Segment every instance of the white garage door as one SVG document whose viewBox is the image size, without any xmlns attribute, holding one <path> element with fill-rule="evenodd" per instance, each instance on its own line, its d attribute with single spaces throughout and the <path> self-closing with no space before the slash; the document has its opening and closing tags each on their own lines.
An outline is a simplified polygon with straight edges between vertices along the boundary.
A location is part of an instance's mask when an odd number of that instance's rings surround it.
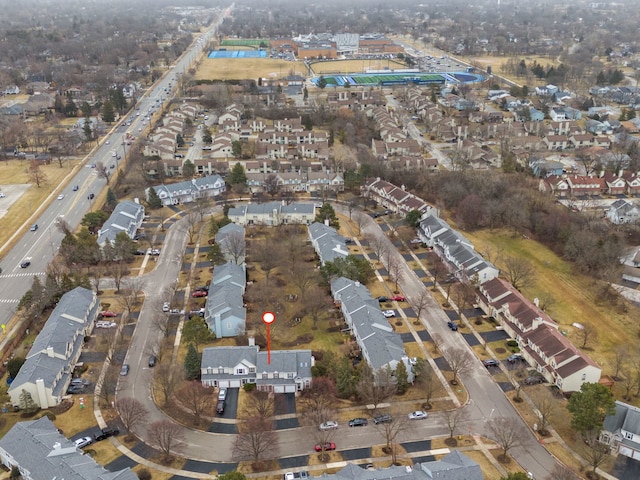
<svg viewBox="0 0 640 480">
<path fill-rule="evenodd" d="M 281 385 L 278 385 L 274 386 L 274 393 L 285 393 L 285 386 Z"/>
<path fill-rule="evenodd" d="M 219 388 L 229 388 L 230 385 L 228 384 L 231 383 L 227 380 L 220 380 L 218 383 Z"/>
<path fill-rule="evenodd" d="M 241 381 L 239 380 L 230 380 L 229 383 L 228 387 L 231 388 L 240 388 L 241 386 Z"/>
<path fill-rule="evenodd" d="M 294 385 L 288 385 L 286 386 L 285 387 L 285 393 L 295 393 L 296 391 L 296 386 Z"/>
</svg>

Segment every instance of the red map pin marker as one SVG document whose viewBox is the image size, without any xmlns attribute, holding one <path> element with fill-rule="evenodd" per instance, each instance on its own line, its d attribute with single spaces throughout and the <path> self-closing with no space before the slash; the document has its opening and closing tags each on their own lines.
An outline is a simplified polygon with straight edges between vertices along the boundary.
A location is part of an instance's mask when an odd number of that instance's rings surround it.
<svg viewBox="0 0 640 480">
<path fill-rule="evenodd" d="M 265 322 L 267 334 L 267 345 L 268 361 L 269 366 L 270 364 L 270 328 L 271 324 L 275 321 L 275 314 L 272 312 L 264 312 L 262 315 L 262 320 L 264 324 Z"/>
</svg>

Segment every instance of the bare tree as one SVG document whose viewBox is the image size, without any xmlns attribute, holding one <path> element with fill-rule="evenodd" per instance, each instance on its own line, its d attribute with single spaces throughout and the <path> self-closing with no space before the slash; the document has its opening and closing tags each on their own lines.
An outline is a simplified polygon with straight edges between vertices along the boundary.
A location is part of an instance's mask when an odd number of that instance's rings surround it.
<svg viewBox="0 0 640 480">
<path fill-rule="evenodd" d="M 443 416 L 448 430 L 449 430 L 449 445 L 455 446 L 457 443 L 454 438 L 454 436 L 459 425 L 467 419 L 468 415 L 466 409 L 458 408 L 457 409 L 447 410 L 443 412 Z"/>
<path fill-rule="evenodd" d="M 205 216 L 213 204 L 212 197 L 206 196 L 197 199 L 193 205 L 192 209 L 198 216 L 200 222 L 204 221 Z"/>
<path fill-rule="evenodd" d="M 156 368 L 154 374 L 154 390 L 162 395 L 162 405 L 166 405 L 172 397 L 177 387 L 184 380 L 184 368 L 178 364 L 162 362 Z"/>
<path fill-rule="evenodd" d="M 631 400 L 632 395 L 630 394 L 633 390 L 638 388 L 638 384 L 640 380 L 638 376 L 629 368 L 624 367 L 620 371 L 623 377 L 617 377 L 617 383 L 622 387 L 624 394 L 623 392 L 622 398 L 627 401 Z"/>
<path fill-rule="evenodd" d="M 538 432 L 542 435 L 548 435 L 547 427 L 554 419 L 558 411 L 556 401 L 548 390 L 540 390 L 535 392 L 530 396 L 537 410 L 538 424 Z"/>
<path fill-rule="evenodd" d="M 162 333 L 163 337 L 168 337 L 170 332 L 170 328 L 169 315 L 163 312 L 154 313 L 151 320 L 151 326 L 158 331 Z"/>
<path fill-rule="evenodd" d="M 397 257 L 389 255 L 387 259 L 386 267 L 388 272 L 388 277 L 390 281 L 394 282 L 394 293 L 399 293 L 398 284 L 402 277 L 402 263 L 395 258 Z"/>
<path fill-rule="evenodd" d="M 169 458 L 173 452 L 179 451 L 183 445 L 184 437 L 184 430 L 182 426 L 169 420 L 160 420 L 150 424 L 147 430 L 154 446 L 157 446 L 165 458 Z"/>
<path fill-rule="evenodd" d="M 417 298 L 412 298 L 411 306 L 416 313 L 416 317 L 419 319 L 423 310 L 429 306 L 431 299 L 430 293 L 426 290 L 422 290 L 420 294 Z"/>
<path fill-rule="evenodd" d="M 625 368 L 626 365 L 631 353 L 631 348 L 629 344 L 622 344 L 615 347 L 613 351 L 613 360 L 611 365 L 614 370 L 612 377 L 616 381 L 618 380 L 620 371 Z"/>
<path fill-rule="evenodd" d="M 116 261 L 109 266 L 110 273 L 113 278 L 116 289 L 115 291 L 119 293 L 122 283 L 125 277 L 130 273 L 128 266 L 125 262 L 121 261 Z"/>
<path fill-rule="evenodd" d="M 595 474 L 598 467 L 604 463 L 608 458 L 610 454 L 610 446 L 599 441 L 599 429 L 595 429 L 581 434 L 584 441 L 581 450 L 582 457 L 587 461 L 592 468 L 592 473 Z"/>
<path fill-rule="evenodd" d="M 130 432 L 139 425 L 145 423 L 149 413 L 145 406 L 139 401 L 131 397 L 125 397 L 117 400 L 116 405 L 119 414 L 124 427 Z"/>
<path fill-rule="evenodd" d="M 420 357 L 416 366 L 416 385 L 420 391 L 424 399 L 422 407 L 428 410 L 432 408 L 431 399 L 439 393 L 443 389 L 443 385 L 431 366 Z"/>
<path fill-rule="evenodd" d="M 296 287 L 300 293 L 300 297 L 304 303 L 307 291 L 312 285 L 320 283 L 319 282 L 317 270 L 311 269 L 308 263 L 297 263 L 290 273 L 291 277 L 294 282 Z"/>
<path fill-rule="evenodd" d="M 574 472 L 568 467 L 557 462 L 550 474 L 546 480 L 581 480 L 581 477 Z"/>
<path fill-rule="evenodd" d="M 509 256 L 504 259 L 503 266 L 504 264 L 503 272 L 507 280 L 518 290 L 525 288 L 530 284 L 534 277 L 535 271 L 531 264 L 526 260 L 520 257 L 513 257 Z"/>
<path fill-rule="evenodd" d="M 331 305 L 330 299 L 324 290 L 320 287 L 316 286 L 312 286 L 309 291 L 304 302 L 305 312 L 312 318 L 312 328 L 317 329 L 317 324 L 323 311 L 325 311 L 329 309 Z"/>
<path fill-rule="evenodd" d="M 105 164 L 101 162 L 97 162 L 95 168 L 96 174 L 98 178 L 105 179 L 107 184 L 109 184 L 110 176 L 110 172 L 106 165 Z"/>
<path fill-rule="evenodd" d="M 271 271 L 281 263 L 281 254 L 282 250 L 279 243 L 269 242 L 266 240 L 253 243 L 251 251 L 251 258 L 258 262 L 265 275 L 265 281 L 269 283 L 269 278 Z"/>
<path fill-rule="evenodd" d="M 181 388 L 175 392 L 175 397 L 193 416 L 194 426 L 200 425 L 201 416 L 208 413 L 212 413 L 214 397 L 211 393 L 211 389 L 206 387 L 199 380 L 194 380 L 188 382 Z"/>
<path fill-rule="evenodd" d="M 46 183 L 47 179 L 46 174 L 40 169 L 40 165 L 38 160 L 32 160 L 29 164 L 28 171 L 28 175 L 29 181 L 35 184 L 37 188 L 40 188 L 42 184 Z"/>
<path fill-rule="evenodd" d="M 594 325 L 590 323 L 586 323 L 581 326 L 584 328 L 578 328 L 576 334 L 582 349 L 587 349 L 591 344 L 597 340 L 597 335 L 598 333 Z"/>
<path fill-rule="evenodd" d="M 362 230 L 366 225 L 368 220 L 367 215 L 360 211 L 356 211 L 353 215 L 353 221 L 358 230 L 358 235 L 361 235 Z"/>
<path fill-rule="evenodd" d="M 387 242 L 385 238 L 377 236 L 372 234 L 373 235 L 367 235 L 366 239 L 370 247 L 377 257 L 378 260 L 382 262 L 382 260 L 386 253 L 387 249 Z"/>
<path fill-rule="evenodd" d="M 99 397 L 105 405 L 110 405 L 115 394 L 117 386 L 119 375 L 119 369 L 113 365 L 109 365 L 106 371 L 102 381 L 100 385 L 99 393 Z"/>
<path fill-rule="evenodd" d="M 245 256 L 245 238 L 243 234 L 239 232 L 232 232 L 224 237 L 224 238 L 221 242 L 221 249 L 224 255 L 232 259 L 235 264 L 239 264 L 241 259 Z"/>
<path fill-rule="evenodd" d="M 260 461 L 269 458 L 274 458 L 278 456 L 278 442 L 276 433 L 273 427 L 273 422 L 269 419 L 258 416 L 254 416 L 249 418 L 244 422 L 238 425 L 239 434 L 235 437 L 233 450 L 234 456 L 240 459 L 251 459 L 255 467 L 260 467 Z"/>
<path fill-rule="evenodd" d="M 189 244 L 193 244 L 195 236 L 198 230 L 199 222 L 199 215 L 195 212 L 192 211 L 187 214 L 185 218 L 189 240 Z"/>
<path fill-rule="evenodd" d="M 93 285 L 97 295 L 101 295 L 100 286 L 101 282 L 105 274 L 106 269 L 101 265 L 96 265 L 89 268 L 89 274 L 91 278 Z"/>
<path fill-rule="evenodd" d="M 393 396 L 397 392 L 397 387 L 389 368 L 381 368 L 374 372 L 371 369 L 367 364 L 364 364 L 362 370 L 360 378 L 357 387 L 358 396 L 367 403 L 372 405 L 374 413 L 379 405 L 385 402 Z"/>
<path fill-rule="evenodd" d="M 433 290 L 435 290 L 437 286 L 439 281 L 443 278 L 449 273 L 448 269 L 446 265 L 439 257 L 435 257 L 433 261 L 433 265 L 430 269 L 430 272 L 433 278 L 434 283 Z"/>
<path fill-rule="evenodd" d="M 268 419 L 274 416 L 274 399 L 267 391 L 253 390 L 248 396 L 248 401 L 244 413 L 246 417 L 257 416 Z"/>
<path fill-rule="evenodd" d="M 329 377 L 316 377 L 310 388 L 303 391 L 300 402 L 304 412 L 302 416 L 304 423 L 312 427 L 311 431 L 315 442 L 319 445 L 324 445 L 328 442 L 332 441 L 336 433 L 336 429 L 320 428 L 323 423 L 335 420 L 337 414 L 336 409 L 336 397 L 337 393 L 335 383 Z"/>
<path fill-rule="evenodd" d="M 375 426 L 376 430 L 383 436 L 386 444 L 383 450 L 386 454 L 391 454 L 391 460 L 393 465 L 397 464 L 397 457 L 396 440 L 399 434 L 408 429 L 410 425 L 409 420 L 406 414 L 399 414 L 390 415 L 390 420 L 377 423 Z"/>
<path fill-rule="evenodd" d="M 457 384 L 457 379 L 460 374 L 462 374 L 468 370 L 471 364 L 471 360 L 468 354 L 463 350 L 459 348 L 453 348 L 445 351 L 445 356 L 450 367 L 453 375 L 451 382 L 453 385 Z"/>
<path fill-rule="evenodd" d="M 142 280 L 137 277 L 124 279 L 118 300 L 118 301 L 123 310 L 126 310 L 130 312 L 135 310 L 139 303 L 140 299 L 144 294 L 142 286 Z"/>
<path fill-rule="evenodd" d="M 522 440 L 527 434 L 517 418 L 509 417 L 498 417 L 488 421 L 487 426 L 493 437 L 496 442 L 503 451 L 502 455 L 498 459 L 504 463 L 508 463 L 508 452 L 512 449 L 522 445 Z"/>
</svg>

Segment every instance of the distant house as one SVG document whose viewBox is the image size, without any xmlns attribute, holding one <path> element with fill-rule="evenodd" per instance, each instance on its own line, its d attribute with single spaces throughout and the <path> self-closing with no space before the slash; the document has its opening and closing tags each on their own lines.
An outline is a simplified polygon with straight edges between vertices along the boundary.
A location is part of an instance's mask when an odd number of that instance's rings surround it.
<svg viewBox="0 0 640 480">
<path fill-rule="evenodd" d="M 309 350 L 272 350 L 270 354 L 266 351 L 260 351 L 258 346 L 250 345 L 248 346 L 218 347 L 204 348 L 202 353 L 201 370 L 201 381 L 203 385 L 224 388 L 239 388 L 246 384 L 256 384 L 257 390 L 275 393 L 296 393 L 310 387 L 312 382 L 311 368 L 314 364 L 314 358 Z"/>
<path fill-rule="evenodd" d="M 411 211 L 416 210 L 423 214 L 432 210 L 437 212 L 436 209 L 415 195 L 405 190 L 403 186 L 399 187 L 378 177 L 376 178 L 371 178 L 365 181 L 361 188 L 361 192 L 363 196 L 373 199 L 382 206 L 391 210 L 398 214 L 405 215 Z"/>
<path fill-rule="evenodd" d="M 552 175 L 562 175 L 564 169 L 564 165 L 560 162 L 551 160 L 539 159 L 532 159 L 529 163 L 529 167 L 531 168 L 532 172 L 535 176 L 539 178 L 546 177 Z"/>
<path fill-rule="evenodd" d="M 315 205 L 312 203 L 293 203 L 288 205 L 284 202 L 274 202 L 260 204 L 252 203 L 240 205 L 229 209 L 228 216 L 233 222 L 242 225 L 261 225 L 274 226 L 286 224 L 297 224 L 308 225 L 315 220 Z"/>
<path fill-rule="evenodd" d="M 0 440 L 0 462 L 9 470 L 17 466 L 22 480 L 64 479 L 85 480 L 137 480 L 138 476 L 128 467 L 122 470 L 108 471 L 94 460 L 76 447 L 75 443 L 65 437 L 49 418 L 45 416 L 35 420 L 16 423 Z"/>
<path fill-rule="evenodd" d="M 100 247 L 104 247 L 108 241 L 113 245 L 118 233 L 124 232 L 130 239 L 134 238 L 136 232 L 141 226 L 144 220 L 145 210 L 144 206 L 133 201 L 127 200 L 119 202 L 107 221 L 103 225 L 99 231 L 97 242 Z"/>
<path fill-rule="evenodd" d="M 469 457 L 456 449 L 439 460 L 435 460 L 417 463 L 412 466 L 394 466 L 372 470 L 366 469 L 354 464 L 349 464 L 334 474 L 323 474 L 318 478 L 329 480 L 373 480 L 377 479 L 394 480 L 483 480 L 484 478 L 480 465 Z"/>
<path fill-rule="evenodd" d="M 204 318 L 209 328 L 218 338 L 233 337 L 243 334 L 245 330 L 246 314 L 243 297 L 246 286 L 246 268 L 244 264 L 227 263 L 227 264 L 215 266 L 213 276 L 205 306 Z"/>
<path fill-rule="evenodd" d="M 62 296 L 35 340 L 23 364 L 8 390 L 12 405 L 20 407 L 22 395 L 29 395 L 34 403 L 41 408 L 48 408 L 59 404 L 65 394 L 70 382 L 75 364 L 80 356 L 85 336 L 91 334 L 100 305 L 96 296 L 92 291 L 78 286 Z"/>
<path fill-rule="evenodd" d="M 603 427 L 600 433 L 599 441 L 610 446 L 613 453 L 623 455 L 637 461 L 640 457 L 640 408 L 619 401 L 615 401 L 615 412 L 611 415 L 606 416 L 603 423 Z"/>
<path fill-rule="evenodd" d="M 640 217 L 640 210 L 639 205 L 622 199 L 618 199 L 612 204 L 606 212 L 606 217 L 613 223 L 617 225 L 636 222 Z"/>
<path fill-rule="evenodd" d="M 347 239 L 338 233 L 335 229 L 322 223 L 314 222 L 308 228 L 310 241 L 316 252 L 320 260 L 320 264 L 324 266 L 326 262 L 331 262 L 339 258 L 345 258 L 349 255 L 349 251 L 345 244 Z"/>
<path fill-rule="evenodd" d="M 184 203 L 188 203 L 196 201 L 201 198 L 212 197 L 218 196 L 226 190 L 225 181 L 218 175 L 211 175 L 213 176 L 200 177 L 185 181 L 171 184 L 166 184 L 150 187 L 146 190 L 147 198 L 149 189 L 153 187 L 164 206 L 176 205 Z"/>
</svg>

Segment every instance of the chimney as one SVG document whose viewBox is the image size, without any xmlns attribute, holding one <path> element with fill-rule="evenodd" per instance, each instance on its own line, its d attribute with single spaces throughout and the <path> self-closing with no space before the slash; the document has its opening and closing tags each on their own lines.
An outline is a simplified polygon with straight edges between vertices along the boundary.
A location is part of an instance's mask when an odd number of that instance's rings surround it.
<svg viewBox="0 0 640 480">
<path fill-rule="evenodd" d="M 53 450 L 59 450 L 61 449 L 61 445 L 60 442 L 55 442 L 53 445 Z"/>
<path fill-rule="evenodd" d="M 255 346 L 255 338 L 253 336 L 249 336 L 248 339 L 248 346 Z"/>
<path fill-rule="evenodd" d="M 539 308 L 539 298 L 537 297 L 536 296 L 533 300 L 534 305 Z"/>
<path fill-rule="evenodd" d="M 48 346 L 46 350 L 47 351 L 47 355 L 52 358 L 55 356 L 53 347 L 49 346 Z"/>
</svg>

